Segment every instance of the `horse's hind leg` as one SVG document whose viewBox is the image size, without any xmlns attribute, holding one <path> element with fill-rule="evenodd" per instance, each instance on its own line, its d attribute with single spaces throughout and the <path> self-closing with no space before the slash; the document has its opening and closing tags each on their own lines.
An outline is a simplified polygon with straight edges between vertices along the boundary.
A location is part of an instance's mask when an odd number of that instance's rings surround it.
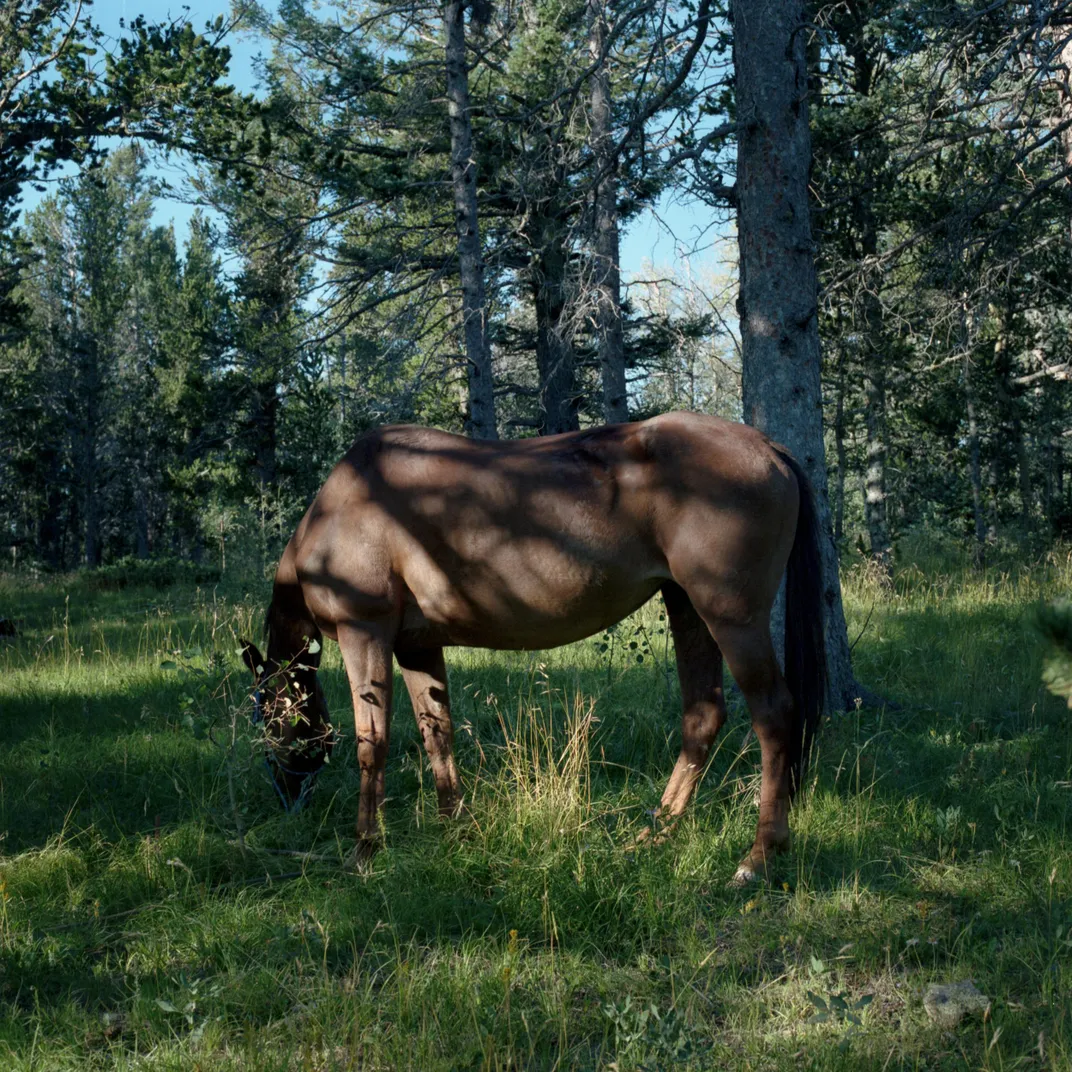
<svg viewBox="0 0 1072 1072">
<path fill-rule="evenodd" d="M 673 636 L 683 704 L 681 752 L 662 798 L 656 817 L 676 817 L 681 815 L 690 801 L 707 761 L 710 748 L 726 720 L 726 706 L 723 688 L 722 655 L 709 630 L 680 586 L 670 581 L 662 590 Z"/>
<path fill-rule="evenodd" d="M 451 818 L 458 812 L 461 802 L 459 777 L 453 754 L 453 729 L 443 648 L 435 648 L 421 651 L 395 652 L 401 668 L 436 786 L 440 815 Z"/>
<path fill-rule="evenodd" d="M 754 845 L 739 865 L 734 881 L 741 885 L 765 873 L 768 859 L 778 851 L 789 847 L 788 813 L 790 800 L 790 736 L 793 731 L 793 701 L 776 659 L 767 623 L 742 625 L 711 621 L 711 628 L 728 666 L 745 698 L 751 714 L 753 728 L 761 747 L 761 783 L 758 825 Z"/>
<path fill-rule="evenodd" d="M 378 836 L 378 822 L 385 795 L 385 770 L 389 737 L 393 682 L 392 650 L 395 631 L 383 623 L 362 622 L 338 624 L 337 635 L 352 693 L 361 783 L 356 833 L 359 854 L 368 854 L 375 846 Z"/>
</svg>

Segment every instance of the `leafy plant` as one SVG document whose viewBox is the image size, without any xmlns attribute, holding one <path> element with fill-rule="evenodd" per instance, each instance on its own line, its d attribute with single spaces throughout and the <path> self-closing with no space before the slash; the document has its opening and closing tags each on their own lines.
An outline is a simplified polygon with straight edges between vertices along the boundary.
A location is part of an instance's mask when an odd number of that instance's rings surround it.
<svg viewBox="0 0 1072 1072">
<path fill-rule="evenodd" d="M 1037 615 L 1037 626 L 1049 644 L 1049 653 L 1046 659 L 1043 674 L 1043 681 L 1050 692 L 1063 698 L 1072 709 L 1072 601 L 1060 600 L 1039 608 Z"/>
<path fill-rule="evenodd" d="M 835 1022 L 847 1023 L 857 1028 L 862 1027 L 862 1021 L 859 1015 L 873 1002 L 873 995 L 867 994 L 850 1003 L 848 991 L 829 994 L 825 997 L 807 990 L 807 997 L 816 1011 L 806 1022 L 810 1023 Z"/>
<path fill-rule="evenodd" d="M 689 1036 L 685 1018 L 675 1007 L 664 1013 L 653 1003 L 643 1006 L 633 1006 L 632 996 L 627 996 L 622 1004 L 609 1003 L 603 1006 L 604 1015 L 614 1024 L 616 1057 L 619 1065 L 624 1061 L 636 1060 L 638 1069 L 654 1072 L 671 1064 L 687 1062 L 708 1048 L 697 1046 Z"/>
<path fill-rule="evenodd" d="M 224 987 L 217 981 L 209 982 L 202 979 L 188 979 L 181 975 L 177 981 L 179 992 L 174 1001 L 161 998 L 156 999 L 157 1006 L 163 1011 L 171 1016 L 180 1017 L 191 1031 L 191 1039 L 196 1042 L 201 1038 L 207 1025 L 214 1019 L 218 1020 L 223 1018 L 205 1015 L 204 1006 L 220 996 Z"/>
<path fill-rule="evenodd" d="M 950 806 L 945 809 L 937 808 L 935 820 L 939 836 L 939 856 L 945 856 L 944 850 L 954 841 L 959 830 L 961 815 L 961 806 Z"/>
</svg>

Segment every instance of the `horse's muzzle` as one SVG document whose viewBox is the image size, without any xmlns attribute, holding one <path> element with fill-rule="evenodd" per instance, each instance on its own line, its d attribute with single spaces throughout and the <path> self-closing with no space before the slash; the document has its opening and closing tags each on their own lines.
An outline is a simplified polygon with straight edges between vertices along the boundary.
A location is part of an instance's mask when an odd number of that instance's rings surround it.
<svg viewBox="0 0 1072 1072">
<path fill-rule="evenodd" d="M 265 756 L 264 763 L 282 807 L 289 814 L 295 814 L 303 809 L 314 787 L 318 776 L 324 765 L 323 761 L 318 767 L 305 771 L 300 771 L 283 765 L 272 754 Z"/>
</svg>

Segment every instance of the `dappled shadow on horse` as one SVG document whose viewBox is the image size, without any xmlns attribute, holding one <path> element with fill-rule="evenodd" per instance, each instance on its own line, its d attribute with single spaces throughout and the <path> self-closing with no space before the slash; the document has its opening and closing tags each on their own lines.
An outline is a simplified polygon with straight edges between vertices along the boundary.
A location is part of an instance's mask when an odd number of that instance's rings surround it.
<svg viewBox="0 0 1072 1072">
<path fill-rule="evenodd" d="M 323 636 L 338 640 L 351 690 L 361 779 L 357 823 L 358 851 L 374 850 L 382 801 L 392 702 L 392 657 L 397 659 L 414 709 L 443 815 L 455 815 L 461 804 L 443 648 L 452 644 L 501 649 L 542 649 L 576 641 L 613 625 L 661 591 L 673 634 L 683 702 L 681 751 L 657 812 L 659 822 L 671 822 L 685 810 L 726 716 L 723 659 L 748 703 L 763 760 L 757 836 L 737 871 L 741 882 L 764 872 L 771 855 L 789 844 L 788 812 L 820 715 L 824 686 L 820 566 L 811 491 L 796 461 L 752 428 L 701 415 L 675 412 L 638 423 L 512 442 L 473 441 L 431 429 L 389 426 L 360 438 L 332 472 L 288 544 L 278 567 L 266 622 L 267 651 L 245 647 L 269 741 L 273 780 L 285 807 L 301 806 L 334 741 L 317 673 Z M 786 578 L 785 674 L 779 667 L 769 629 L 770 614 L 783 574 Z"/>
</svg>

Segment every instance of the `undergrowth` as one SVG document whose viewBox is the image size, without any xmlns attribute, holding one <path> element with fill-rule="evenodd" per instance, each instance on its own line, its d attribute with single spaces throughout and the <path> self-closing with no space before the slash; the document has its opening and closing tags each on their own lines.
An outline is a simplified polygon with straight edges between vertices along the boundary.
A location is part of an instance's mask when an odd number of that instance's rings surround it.
<svg viewBox="0 0 1072 1072">
<path fill-rule="evenodd" d="M 326 645 L 323 682 L 344 739 L 303 815 L 279 811 L 248 725 L 248 684 L 235 653 L 238 637 L 257 634 L 266 593 L 225 588 L 102 586 L 87 578 L 0 577 L 0 614 L 16 620 L 20 635 L 0 646 L 0 1066 L 6 1069 L 959 1069 L 1072 1069 L 1072 749 L 1065 706 L 1041 688 L 1042 651 L 1031 625 L 1038 601 L 1069 593 L 1072 566 L 1056 551 L 1027 567 L 925 561 L 899 566 L 891 589 L 850 565 L 843 580 L 858 676 L 893 705 L 826 718 L 813 771 L 793 816 L 794 845 L 768 884 L 739 892 L 726 884 L 753 834 L 758 752 L 737 699 L 690 813 L 664 845 L 633 847 L 676 759 L 679 709 L 672 654 L 658 600 L 611 633 L 551 653 L 448 652 L 466 817 L 444 827 L 403 688 L 395 688 L 384 849 L 363 871 L 349 866 L 357 781 L 347 689 L 336 647 Z M 928 1022 L 920 997 L 927 983 L 970 979 L 993 1000 L 990 1015 L 946 1032 Z"/>
</svg>

